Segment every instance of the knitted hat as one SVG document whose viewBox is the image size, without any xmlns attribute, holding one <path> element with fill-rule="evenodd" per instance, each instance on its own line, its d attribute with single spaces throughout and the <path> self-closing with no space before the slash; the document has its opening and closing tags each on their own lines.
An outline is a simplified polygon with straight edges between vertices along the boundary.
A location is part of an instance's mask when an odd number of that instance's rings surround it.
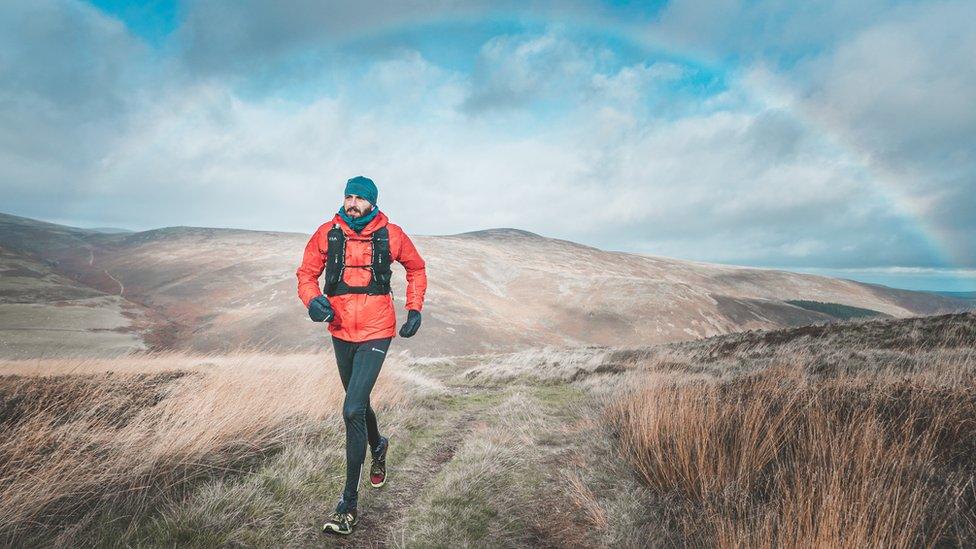
<svg viewBox="0 0 976 549">
<path fill-rule="evenodd" d="M 368 200 L 371 204 L 375 206 L 378 198 L 378 191 L 373 181 L 367 177 L 361 176 L 357 176 L 348 180 L 345 189 L 345 195 L 354 194 Z"/>
</svg>

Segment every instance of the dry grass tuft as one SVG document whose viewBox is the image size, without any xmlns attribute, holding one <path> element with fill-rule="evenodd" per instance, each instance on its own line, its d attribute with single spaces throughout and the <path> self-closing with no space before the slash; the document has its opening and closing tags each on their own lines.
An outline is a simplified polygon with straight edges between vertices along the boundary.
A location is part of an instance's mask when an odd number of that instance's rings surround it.
<svg viewBox="0 0 976 549">
<path fill-rule="evenodd" d="M 909 547 L 975 543 L 973 489 L 976 461 L 976 382 L 950 374 L 945 376 L 880 374 L 811 378 L 805 361 L 797 359 L 758 372 L 724 380 L 684 380 L 657 376 L 608 407 L 604 418 L 618 437 L 622 451 L 649 488 L 681 509 L 683 543 L 738 547 L 815 546 L 870 546 Z"/>
<path fill-rule="evenodd" d="M 587 521 L 595 528 L 599 530 L 604 531 L 609 528 L 610 522 L 605 509 L 600 506 L 597 496 L 593 492 L 581 478 L 579 472 L 570 470 L 564 470 L 560 472 L 569 487 L 568 494 L 575 507 L 581 510 Z"/>
<path fill-rule="evenodd" d="M 197 356 L 172 353 L 163 356 L 96 360 L 5 361 L 0 367 L 0 405 L 0 544 L 15 544 L 106 510 L 130 509 L 135 517 L 159 498 L 201 477 L 246 472 L 247 463 L 282 448 L 287 442 L 314 434 L 329 417 L 329 429 L 342 429 L 338 414 L 344 394 L 334 367 L 325 355 L 304 354 L 276 355 L 242 352 L 234 354 Z M 381 409 L 405 399 L 401 380 L 383 372 L 372 395 L 372 404 Z M 84 374 L 50 376 L 56 373 Z"/>
</svg>

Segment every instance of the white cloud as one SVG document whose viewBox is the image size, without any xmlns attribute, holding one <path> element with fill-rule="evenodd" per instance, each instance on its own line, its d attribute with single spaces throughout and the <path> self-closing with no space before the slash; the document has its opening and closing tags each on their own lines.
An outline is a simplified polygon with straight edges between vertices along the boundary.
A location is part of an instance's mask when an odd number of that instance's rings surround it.
<svg viewBox="0 0 976 549">
<path fill-rule="evenodd" d="M 976 174 L 976 109 L 972 108 L 976 90 L 976 34 L 970 21 L 976 20 L 976 5 L 970 2 L 938 2 L 903 8 L 893 13 L 890 18 L 839 44 L 835 50 L 802 65 L 791 76 L 805 92 L 803 106 L 851 145 L 865 152 L 869 163 L 886 183 L 893 185 L 918 216 L 926 220 L 938 233 L 945 234 L 959 261 L 971 266 L 976 260 Z"/>
<path fill-rule="evenodd" d="M 59 208 L 58 204 L 86 191 L 79 184 L 96 171 L 99 160 L 125 134 L 130 114 L 140 109 L 152 92 L 143 86 L 152 80 L 152 68 L 145 68 L 148 52 L 140 42 L 132 38 L 120 22 L 105 16 L 95 8 L 83 3 L 41 0 L 35 2 L 9 2 L 0 7 L 0 155 L 0 186 L 5 207 L 20 206 L 23 215 L 43 215 Z"/>
<path fill-rule="evenodd" d="M 875 114 L 842 76 L 872 60 L 873 30 L 785 73 L 776 63 L 754 65 L 766 69 L 730 73 L 730 89 L 708 98 L 693 97 L 703 105 L 688 112 L 654 100 L 662 89 L 692 74 L 692 67 L 675 62 L 620 63 L 609 49 L 586 45 L 554 26 L 548 33 L 503 35 L 485 43 L 473 75 L 441 67 L 414 50 L 395 49 L 379 53 L 354 70 L 339 69 L 339 85 L 307 102 L 241 93 L 236 78 L 183 79 L 179 67 L 134 91 L 145 96 L 136 102 L 108 103 L 106 114 L 119 104 L 122 116 L 106 115 L 88 127 L 69 117 L 45 127 L 53 135 L 62 127 L 70 137 L 54 146 L 40 142 L 32 149 L 3 146 L 4 192 L 17 184 L 16 204 L 53 213 L 42 217 L 144 228 L 181 224 L 309 231 L 336 211 L 345 179 L 358 173 L 373 177 L 380 187 L 380 206 L 412 233 L 440 234 L 507 225 L 596 245 L 696 259 L 769 265 L 929 265 L 938 262 L 914 228 L 874 190 L 875 180 L 843 138 L 901 145 L 899 121 L 884 122 L 893 109 L 924 110 L 905 89 Z M 128 91 L 146 61 L 120 26 L 92 24 L 95 39 L 79 48 L 82 53 L 111 61 L 91 90 Z M 317 14 L 297 37 L 282 34 L 296 22 L 285 19 L 225 25 L 225 30 L 260 55 L 282 56 L 314 37 Z M 940 138 L 940 118 L 913 112 L 928 139 Z M 43 117 L 43 110 L 23 103 L 21 132 Z M 202 7 L 180 33 L 199 33 L 210 16 Z M 186 50 L 206 65 L 234 52 Z M 951 147 L 921 154 L 909 166 L 921 171 L 939 150 L 958 150 Z M 826 134 L 809 120 L 827 120 L 844 131 Z M 70 150 L 70 140 L 96 143 L 88 154 Z M 4 92 L 24 103 L 31 95 L 6 85 Z M 952 86 L 947 84 L 945 113 L 954 113 Z M 60 159 L 62 145 L 77 159 L 72 166 Z M 795 115 L 801 105 L 818 115 L 806 120 Z M 929 191 L 955 188 L 937 177 Z M 559 101 L 559 110 L 524 108 Z M 53 187 L 60 193 L 55 203 L 44 202 Z M 940 74 L 911 69 L 912 78 Z M 917 66 L 939 65 L 927 56 Z M 966 178 L 965 162 L 952 164 Z"/>
<path fill-rule="evenodd" d="M 609 247 L 661 252 L 686 258 L 770 262 L 785 258 L 811 264 L 862 259 L 871 239 L 898 228 L 863 181 L 853 176 L 840 153 L 817 141 L 781 111 L 723 112 L 649 125 L 637 124 L 631 113 L 584 110 L 569 115 L 573 122 L 528 135 L 512 134 L 489 117 L 469 118 L 458 112 L 445 114 L 444 102 L 417 100 L 430 95 L 458 99 L 465 85 L 457 74 L 438 69 L 413 53 L 375 65 L 371 80 L 383 95 L 406 83 L 424 93 L 390 96 L 375 110 L 358 111 L 353 96 L 324 99 L 302 106 L 274 101 L 244 102 L 229 89 L 210 85 L 185 89 L 143 116 L 122 147 L 104 163 L 93 204 L 108 198 L 135 205 L 151 203 L 158 219 L 143 210 L 137 217 L 151 226 L 176 223 L 309 230 L 335 211 L 344 179 L 361 172 L 374 178 L 380 187 L 380 206 L 413 232 L 440 234 L 497 226 L 511 226 Z M 877 262 L 893 259 L 875 251 Z M 837 248 L 849 248 L 839 259 Z"/>
</svg>

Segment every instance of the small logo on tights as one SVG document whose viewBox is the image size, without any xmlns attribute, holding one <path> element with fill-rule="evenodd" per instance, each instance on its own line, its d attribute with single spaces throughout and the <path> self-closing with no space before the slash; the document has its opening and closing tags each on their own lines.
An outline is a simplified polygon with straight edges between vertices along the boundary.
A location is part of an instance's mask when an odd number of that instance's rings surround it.
<svg viewBox="0 0 976 549">
<path fill-rule="evenodd" d="M 374 347 L 370 349 L 384 354 L 386 353 L 384 351 Z"/>
</svg>

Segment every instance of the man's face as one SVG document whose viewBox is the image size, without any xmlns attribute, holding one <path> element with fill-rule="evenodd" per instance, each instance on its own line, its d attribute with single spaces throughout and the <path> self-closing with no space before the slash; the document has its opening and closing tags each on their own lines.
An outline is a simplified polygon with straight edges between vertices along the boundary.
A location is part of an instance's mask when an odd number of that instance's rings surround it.
<svg viewBox="0 0 976 549">
<path fill-rule="evenodd" d="M 350 194 L 345 196 L 343 207 L 347 215 L 352 218 L 357 218 L 368 213 L 372 207 L 371 203 L 366 199 L 354 194 Z"/>
</svg>

